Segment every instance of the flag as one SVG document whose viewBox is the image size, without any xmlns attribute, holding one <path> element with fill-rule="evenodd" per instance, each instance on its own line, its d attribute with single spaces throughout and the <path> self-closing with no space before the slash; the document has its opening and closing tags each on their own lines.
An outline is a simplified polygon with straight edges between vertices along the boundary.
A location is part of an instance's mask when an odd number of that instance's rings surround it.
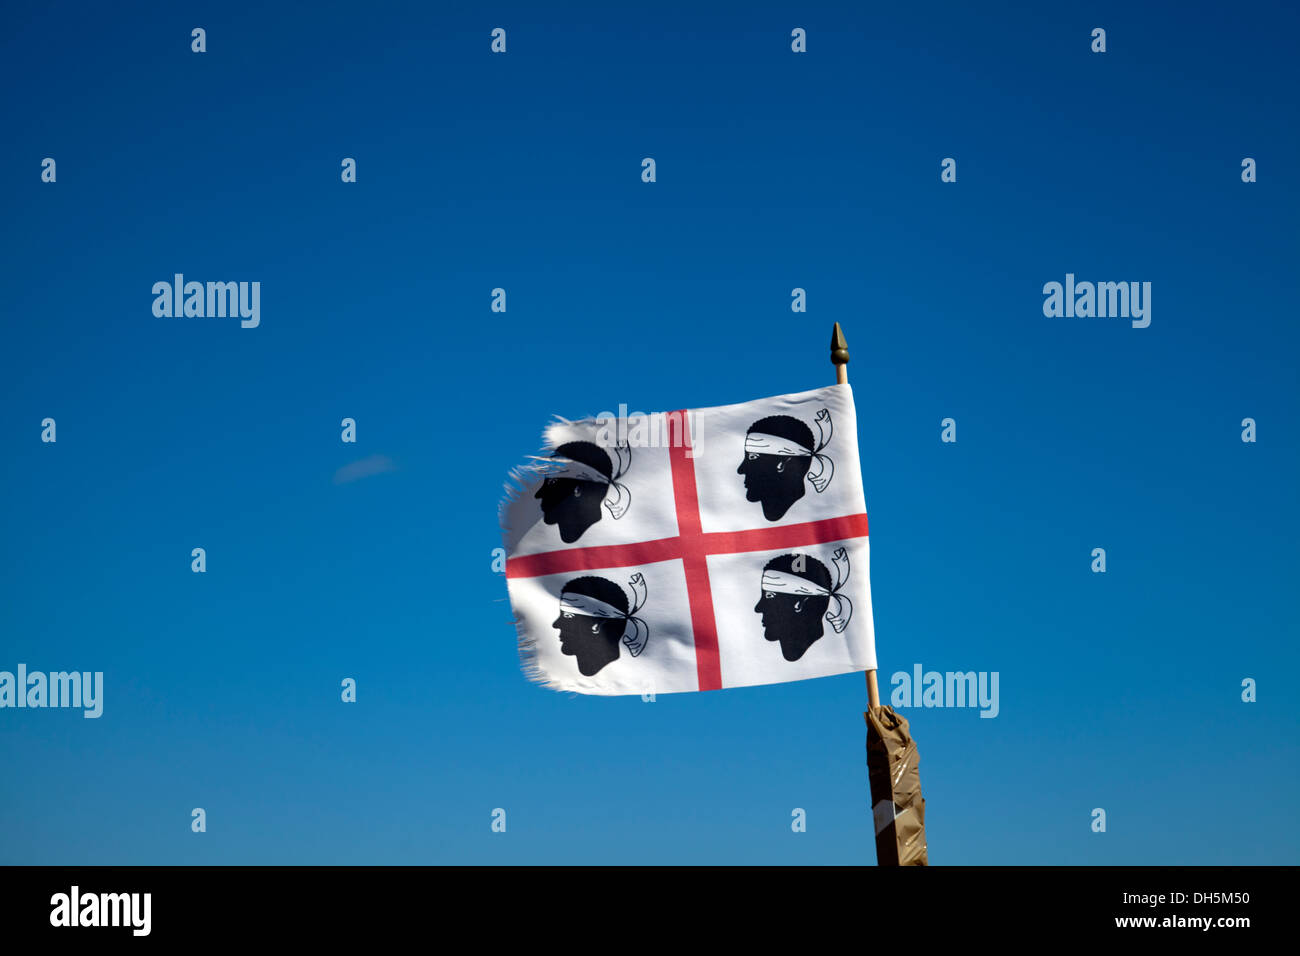
<svg viewBox="0 0 1300 956">
<path fill-rule="evenodd" d="M 501 516 L 506 555 L 505 574 L 523 670 L 529 678 L 553 689 L 599 695 L 670 693 L 767 684 L 876 668 L 869 576 L 868 530 L 851 387 L 844 384 L 715 408 L 554 421 L 544 432 L 544 451 L 512 474 Z"/>
</svg>

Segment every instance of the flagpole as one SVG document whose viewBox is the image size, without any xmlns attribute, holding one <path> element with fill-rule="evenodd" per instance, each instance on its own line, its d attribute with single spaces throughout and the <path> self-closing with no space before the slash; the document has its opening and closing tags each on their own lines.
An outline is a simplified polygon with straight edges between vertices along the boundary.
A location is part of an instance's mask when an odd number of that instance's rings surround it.
<svg viewBox="0 0 1300 956">
<path fill-rule="evenodd" d="M 837 384 L 848 384 L 847 373 L 847 365 L 850 360 L 847 344 L 839 323 L 834 322 L 831 344 L 831 361 L 836 369 Z M 876 668 L 865 670 L 869 706 L 873 711 L 880 706 Z"/>
</svg>

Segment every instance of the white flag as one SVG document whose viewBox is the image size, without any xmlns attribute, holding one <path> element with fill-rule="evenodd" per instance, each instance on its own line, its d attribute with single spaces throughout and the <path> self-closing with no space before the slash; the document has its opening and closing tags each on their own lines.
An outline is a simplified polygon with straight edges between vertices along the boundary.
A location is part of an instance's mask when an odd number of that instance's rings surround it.
<svg viewBox="0 0 1300 956">
<path fill-rule="evenodd" d="M 868 528 L 850 385 L 837 386 L 722 407 L 555 423 L 545 431 L 546 454 L 516 472 L 502 508 L 508 592 L 515 616 L 522 666 L 530 678 L 558 690 L 607 695 L 666 693 L 774 683 L 876 668 L 869 576 Z"/>
</svg>

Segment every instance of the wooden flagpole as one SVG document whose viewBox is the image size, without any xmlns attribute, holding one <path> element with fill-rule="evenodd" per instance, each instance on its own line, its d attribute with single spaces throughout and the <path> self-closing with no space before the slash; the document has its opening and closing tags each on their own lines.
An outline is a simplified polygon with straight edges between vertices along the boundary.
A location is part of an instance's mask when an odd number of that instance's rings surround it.
<svg viewBox="0 0 1300 956">
<path fill-rule="evenodd" d="M 837 384 L 848 384 L 847 373 L 847 367 L 850 357 L 846 341 L 839 323 L 835 321 L 831 342 L 831 361 L 836 369 Z M 869 707 L 873 711 L 880 707 L 877 677 L 876 669 L 865 670 Z"/>
</svg>

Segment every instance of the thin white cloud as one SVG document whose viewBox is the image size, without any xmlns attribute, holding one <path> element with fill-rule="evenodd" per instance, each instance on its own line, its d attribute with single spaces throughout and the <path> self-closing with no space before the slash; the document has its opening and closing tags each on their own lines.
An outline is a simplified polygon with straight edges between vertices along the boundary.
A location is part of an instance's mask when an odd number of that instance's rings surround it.
<svg viewBox="0 0 1300 956">
<path fill-rule="evenodd" d="M 335 484 L 342 484 L 351 483 L 367 477 L 397 470 L 397 466 L 388 456 L 377 454 L 342 466 L 335 472 L 333 480 Z"/>
</svg>

